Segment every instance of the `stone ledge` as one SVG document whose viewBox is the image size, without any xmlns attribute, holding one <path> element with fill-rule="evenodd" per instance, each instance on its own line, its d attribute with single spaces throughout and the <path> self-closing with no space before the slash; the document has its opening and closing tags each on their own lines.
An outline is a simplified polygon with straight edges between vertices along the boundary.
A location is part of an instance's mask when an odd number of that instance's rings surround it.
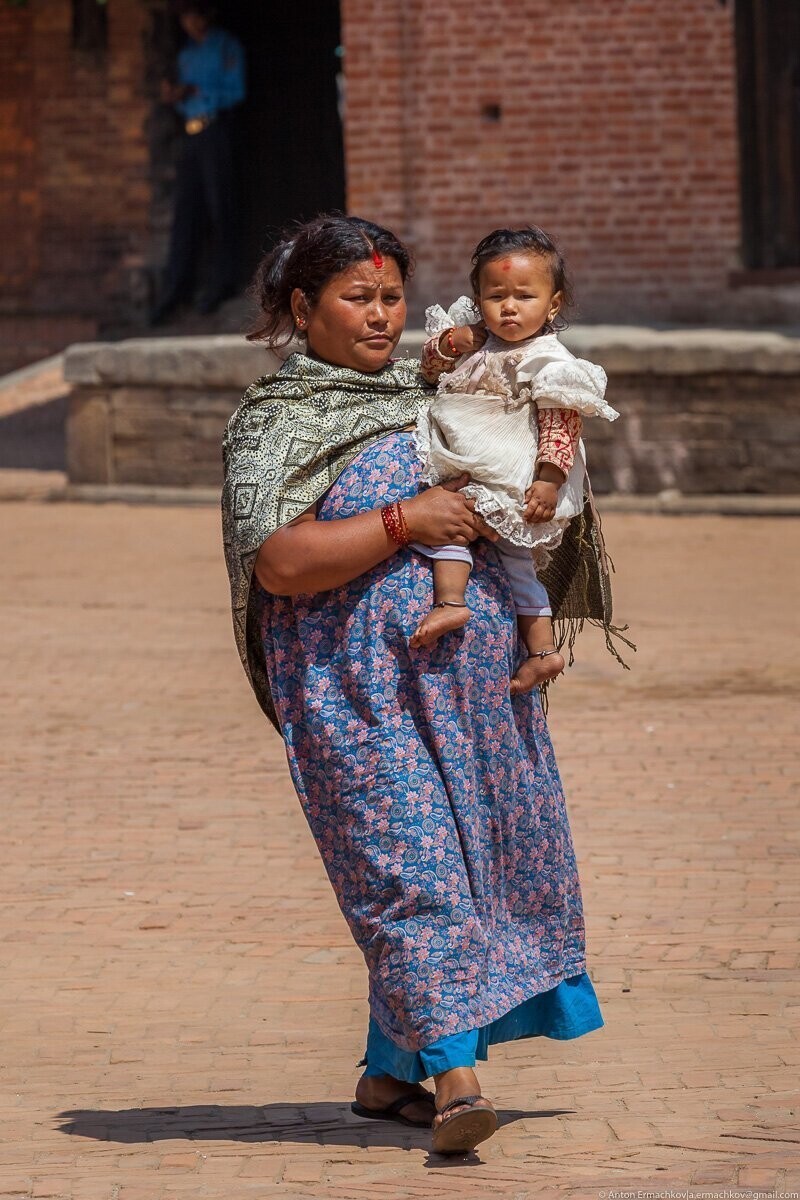
<svg viewBox="0 0 800 1200">
<path fill-rule="evenodd" d="M 649 373 L 663 375 L 693 375 L 729 373 L 800 375 L 800 339 L 769 332 L 713 329 L 658 330 L 635 326 L 577 326 L 563 334 L 563 342 L 577 355 L 600 363 L 608 373 L 616 376 Z"/>
<path fill-rule="evenodd" d="M 221 335 L 168 338 L 140 338 L 111 343 L 80 343 L 69 347 L 65 353 L 64 376 L 68 383 L 87 386 L 124 385 L 199 389 L 244 389 L 258 377 L 277 369 L 279 361 L 272 352 L 239 336 Z"/>
<path fill-rule="evenodd" d="M 685 516 L 694 515 L 712 515 L 766 517 L 800 517 L 800 495 L 724 494 L 688 495 L 672 490 L 653 495 L 612 493 L 595 497 L 601 516 L 606 513 L 629 513 Z"/>
<path fill-rule="evenodd" d="M 59 498 L 65 501 L 96 503 L 119 503 L 133 505 L 147 505 L 205 507 L 221 507 L 221 489 L 217 488 L 153 486 L 127 484 L 108 485 L 86 484 L 68 484 Z"/>
<path fill-rule="evenodd" d="M 13 502 L 44 502 L 59 501 L 65 499 L 68 484 L 66 474 L 58 471 L 41 471 L 25 469 L 0 469 L 0 503 Z"/>
<path fill-rule="evenodd" d="M 566 330 L 562 340 L 574 353 L 600 363 L 610 375 L 660 374 L 669 376 L 726 373 L 789 375 L 800 374 L 800 339 L 769 332 L 711 329 L 659 330 L 635 326 L 585 325 Z M 91 386 L 122 385 L 186 387 L 202 389 L 231 388 L 243 390 L 256 378 L 277 368 L 279 360 L 268 350 L 237 335 L 166 338 L 140 338 L 111 343 L 78 343 L 65 352 L 64 376 L 68 383 Z M 425 336 L 422 330 L 408 330 L 400 341 L 400 350 L 409 355 L 418 354 Z"/>
</svg>

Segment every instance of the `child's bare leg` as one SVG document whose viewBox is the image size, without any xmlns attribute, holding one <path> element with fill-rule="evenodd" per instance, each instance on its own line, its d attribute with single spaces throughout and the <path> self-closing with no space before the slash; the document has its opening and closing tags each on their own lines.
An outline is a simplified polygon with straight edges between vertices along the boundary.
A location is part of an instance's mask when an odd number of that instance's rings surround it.
<svg viewBox="0 0 800 1200">
<path fill-rule="evenodd" d="M 433 561 L 434 593 L 434 606 L 420 624 L 410 640 L 410 646 L 414 648 L 433 645 L 444 634 L 462 627 L 469 621 L 471 613 L 465 602 L 465 590 L 471 568 L 469 563 L 450 559 L 438 559 Z"/>
<path fill-rule="evenodd" d="M 518 623 L 520 634 L 524 641 L 530 656 L 521 664 L 511 681 L 511 695 L 529 692 L 535 687 L 555 677 L 564 671 L 565 663 L 563 656 L 555 650 L 553 636 L 552 621 L 550 616 L 537 616 L 518 614 Z"/>
</svg>

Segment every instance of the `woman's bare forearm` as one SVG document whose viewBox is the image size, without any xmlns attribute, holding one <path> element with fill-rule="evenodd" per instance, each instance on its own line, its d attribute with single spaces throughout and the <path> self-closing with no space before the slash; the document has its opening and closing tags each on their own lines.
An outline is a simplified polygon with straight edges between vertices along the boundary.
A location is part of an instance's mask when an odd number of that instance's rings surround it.
<svg viewBox="0 0 800 1200">
<path fill-rule="evenodd" d="M 328 591 L 351 582 L 391 556 L 398 547 L 387 532 L 379 508 L 345 518 L 317 522 L 314 508 L 309 510 L 289 525 L 277 531 L 262 544 L 256 560 L 255 573 L 262 586 L 271 593 L 288 596 Z M 403 514 L 411 541 L 433 546 L 453 543 L 464 545 L 481 535 L 496 539 L 497 534 L 486 526 L 474 510 L 474 502 L 464 497 L 459 490 L 470 480 L 468 474 L 463 474 L 402 501 Z"/>
<path fill-rule="evenodd" d="M 379 509 L 346 518 L 329 521 L 301 520 L 277 531 L 261 547 L 255 564 L 255 574 L 262 586 L 273 594 L 289 596 L 327 591 L 345 585 L 387 559 L 398 549 L 386 531 Z"/>
</svg>

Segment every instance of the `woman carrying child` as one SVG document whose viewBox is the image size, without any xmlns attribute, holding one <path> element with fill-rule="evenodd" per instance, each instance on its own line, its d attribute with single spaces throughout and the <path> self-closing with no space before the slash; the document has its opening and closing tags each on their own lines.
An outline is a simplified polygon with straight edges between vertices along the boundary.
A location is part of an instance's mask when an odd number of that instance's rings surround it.
<svg viewBox="0 0 800 1200">
<path fill-rule="evenodd" d="M 492 1044 L 526 1037 L 575 1038 L 604 1024 L 586 966 L 585 933 L 579 880 L 563 792 L 537 689 L 523 685 L 513 697 L 508 683 L 521 655 L 510 580 L 490 542 L 497 536 L 474 512 L 475 502 L 462 492 L 467 476 L 421 490 L 422 465 L 415 448 L 414 424 L 433 398 L 416 361 L 391 359 L 405 323 L 404 285 L 410 269 L 410 254 L 390 231 L 353 217 L 320 217 L 297 229 L 271 252 L 259 273 L 264 340 L 278 346 L 299 333 L 305 353 L 291 353 L 278 371 L 252 384 L 229 424 L 224 445 L 223 527 L 237 645 L 258 700 L 284 740 L 292 778 L 335 894 L 368 968 L 370 1012 L 363 1072 L 356 1085 L 353 1109 L 359 1116 L 431 1128 L 433 1150 L 446 1154 L 470 1149 L 496 1132 L 498 1118 L 473 1069 Z M 412 636 L 434 601 L 431 563 L 409 544 L 427 547 L 473 543 L 469 624 L 430 646 L 410 647 Z M 436 1095 L 420 1084 L 432 1077 Z"/>
</svg>

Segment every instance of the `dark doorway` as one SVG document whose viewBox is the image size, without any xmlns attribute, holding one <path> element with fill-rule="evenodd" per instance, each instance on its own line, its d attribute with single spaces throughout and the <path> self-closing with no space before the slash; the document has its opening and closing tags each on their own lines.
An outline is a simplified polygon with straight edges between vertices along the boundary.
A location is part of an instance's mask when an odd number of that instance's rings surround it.
<svg viewBox="0 0 800 1200">
<path fill-rule="evenodd" d="M 744 266 L 753 269 L 800 268 L 800 5 L 797 0 L 738 0 L 735 7 L 739 86 L 739 107 Z"/>
<path fill-rule="evenodd" d="M 328 0 L 305 0 L 301 6 L 266 3 L 262 0 L 235 0 L 220 6 L 220 22 L 237 35 L 246 47 L 248 67 L 248 97 L 240 115 L 244 264 L 248 275 L 264 250 L 288 221 L 308 218 L 321 211 L 345 208 L 343 143 L 339 107 L 339 76 L 341 65 L 339 4 Z"/>
<path fill-rule="evenodd" d="M 226 0 L 217 6 L 219 25 L 237 35 L 247 52 L 248 97 L 235 116 L 240 166 L 241 282 L 248 282 L 259 258 L 287 222 L 305 219 L 321 211 L 345 209 L 344 153 L 339 100 L 341 61 L 339 4 L 331 0 L 305 0 L 301 6 L 271 4 L 264 0 Z M 175 157 L 181 128 L 171 107 L 155 104 L 150 124 L 151 167 L 153 186 L 152 216 L 155 260 L 163 263 L 171 218 Z M 148 81 L 154 95 L 158 89 L 158 81 L 172 71 L 183 36 L 168 0 L 154 0 L 147 51 Z"/>
</svg>

